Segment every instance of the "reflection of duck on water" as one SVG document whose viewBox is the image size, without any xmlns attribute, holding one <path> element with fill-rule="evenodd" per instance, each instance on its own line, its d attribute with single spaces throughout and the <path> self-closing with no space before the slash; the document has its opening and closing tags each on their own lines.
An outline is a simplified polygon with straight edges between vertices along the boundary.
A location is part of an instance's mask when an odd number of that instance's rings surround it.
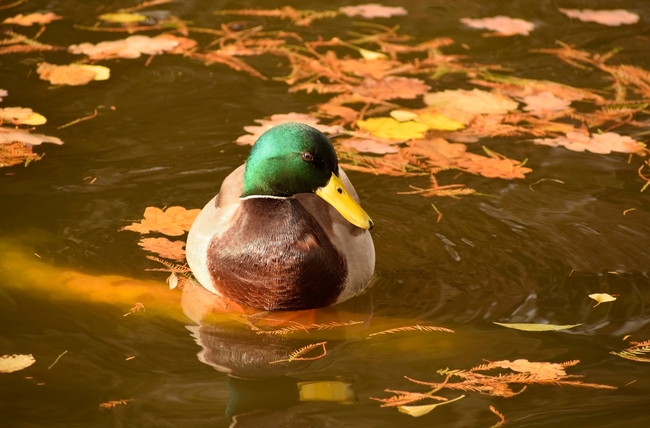
<svg viewBox="0 0 650 428">
<path fill-rule="evenodd" d="M 357 333 L 368 327 L 372 313 L 371 293 L 366 293 L 339 305 L 323 309 L 293 312 L 261 312 L 224 299 L 200 287 L 188 285 L 183 290 L 182 306 L 185 314 L 198 325 L 187 327 L 202 349 L 198 354 L 199 360 L 229 375 L 228 385 L 231 393 L 227 414 L 235 426 L 311 426 L 312 422 L 291 416 L 283 410 L 303 402 L 316 401 L 348 403 L 356 400 L 350 383 L 340 379 L 309 379 L 309 367 L 314 361 L 286 361 L 292 352 L 315 342 L 326 342 L 328 352 L 349 341 L 358 339 Z M 282 329 L 291 331 L 291 334 L 272 334 Z M 333 326 L 319 330 L 316 326 Z"/>
</svg>

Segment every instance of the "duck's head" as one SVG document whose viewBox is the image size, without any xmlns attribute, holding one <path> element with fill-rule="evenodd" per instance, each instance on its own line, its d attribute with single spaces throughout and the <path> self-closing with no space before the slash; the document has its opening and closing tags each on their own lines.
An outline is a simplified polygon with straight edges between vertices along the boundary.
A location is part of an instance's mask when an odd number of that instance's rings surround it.
<svg viewBox="0 0 650 428">
<path fill-rule="evenodd" d="M 336 153 L 329 139 L 317 129 L 301 123 L 288 122 L 278 125 L 263 133 L 253 147 L 246 163 L 242 198 L 258 196 L 263 197 L 289 197 L 299 193 L 315 193 L 329 203 L 349 222 L 363 229 L 371 229 L 374 224 L 367 214 L 349 194 L 338 174 L 339 169 Z"/>
</svg>

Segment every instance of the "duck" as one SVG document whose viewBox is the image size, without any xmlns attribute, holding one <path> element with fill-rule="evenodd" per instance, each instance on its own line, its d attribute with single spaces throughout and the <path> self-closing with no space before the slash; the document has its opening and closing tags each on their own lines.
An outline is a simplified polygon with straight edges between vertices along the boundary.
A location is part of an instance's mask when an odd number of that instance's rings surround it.
<svg viewBox="0 0 650 428">
<path fill-rule="evenodd" d="M 271 127 L 256 140 L 245 163 L 234 170 L 223 180 L 218 194 L 205 205 L 190 228 L 186 245 L 186 259 L 194 277 L 206 289 L 219 296 L 243 305 L 268 311 L 294 311 L 321 308 L 341 303 L 363 292 L 373 278 L 375 263 L 375 249 L 370 231 L 374 223 L 361 206 L 358 194 L 338 162 L 336 152 L 329 138 L 317 129 L 303 123 L 287 122 Z"/>
</svg>

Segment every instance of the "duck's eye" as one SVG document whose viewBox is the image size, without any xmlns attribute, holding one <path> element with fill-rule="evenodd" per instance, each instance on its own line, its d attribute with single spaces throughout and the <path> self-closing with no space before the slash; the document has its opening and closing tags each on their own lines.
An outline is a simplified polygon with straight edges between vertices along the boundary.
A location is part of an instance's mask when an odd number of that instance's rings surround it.
<svg viewBox="0 0 650 428">
<path fill-rule="evenodd" d="M 307 162 L 311 162 L 314 160 L 314 156 L 310 153 L 308 152 L 304 152 L 302 155 L 303 160 Z"/>
<path fill-rule="evenodd" d="M 343 194 L 343 192 L 342 188 L 338 187 L 336 189 L 339 194 Z"/>
</svg>

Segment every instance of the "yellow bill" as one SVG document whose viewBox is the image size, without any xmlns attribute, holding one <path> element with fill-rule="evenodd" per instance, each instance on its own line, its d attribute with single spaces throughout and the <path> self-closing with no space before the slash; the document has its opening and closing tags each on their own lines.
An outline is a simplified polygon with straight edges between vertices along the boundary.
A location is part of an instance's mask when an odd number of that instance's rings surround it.
<svg viewBox="0 0 650 428">
<path fill-rule="evenodd" d="M 373 223 L 369 216 L 349 194 L 340 178 L 333 173 L 328 183 L 323 187 L 318 188 L 315 193 L 331 205 L 347 220 L 355 226 L 365 229 L 372 229 Z"/>
</svg>

